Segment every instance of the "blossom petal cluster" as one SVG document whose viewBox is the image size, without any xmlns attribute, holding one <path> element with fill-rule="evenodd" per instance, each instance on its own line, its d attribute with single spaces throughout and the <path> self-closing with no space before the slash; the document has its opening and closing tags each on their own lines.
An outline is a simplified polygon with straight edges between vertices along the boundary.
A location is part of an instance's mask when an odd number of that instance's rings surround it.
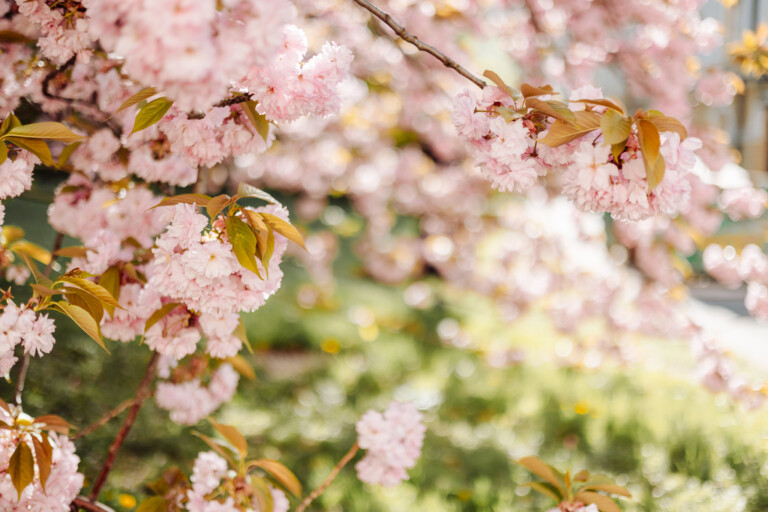
<svg viewBox="0 0 768 512">
<path fill-rule="evenodd" d="M 44 313 L 37 314 L 26 306 L 18 307 L 13 301 L 8 300 L 0 315 L 0 374 L 6 375 L 17 360 L 14 354 L 14 349 L 19 343 L 23 346 L 24 353 L 39 356 L 49 353 L 55 344 L 53 334 L 55 327 L 53 320 Z"/>
<path fill-rule="evenodd" d="M 358 445 L 367 451 L 365 457 L 356 464 L 358 478 L 366 483 L 379 484 L 383 486 L 393 486 L 409 478 L 406 470 L 414 467 L 420 455 L 425 431 L 421 414 L 412 403 L 392 402 L 383 414 L 372 410 L 365 413 L 357 424 Z"/>
</svg>

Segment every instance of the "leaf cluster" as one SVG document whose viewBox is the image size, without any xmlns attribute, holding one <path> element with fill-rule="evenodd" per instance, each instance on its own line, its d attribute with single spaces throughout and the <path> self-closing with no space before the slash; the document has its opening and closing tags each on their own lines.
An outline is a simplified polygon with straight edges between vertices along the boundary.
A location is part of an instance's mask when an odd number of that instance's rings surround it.
<svg viewBox="0 0 768 512">
<path fill-rule="evenodd" d="M 47 121 L 22 125 L 18 118 L 11 112 L 0 125 L 0 164 L 4 163 L 6 159 L 10 157 L 9 150 L 15 147 L 29 151 L 38 157 L 43 164 L 50 166 L 55 166 L 50 150 L 45 140 L 57 141 L 69 144 L 62 153 L 59 165 L 63 163 L 84 137 L 73 132 L 62 123 Z"/>
</svg>

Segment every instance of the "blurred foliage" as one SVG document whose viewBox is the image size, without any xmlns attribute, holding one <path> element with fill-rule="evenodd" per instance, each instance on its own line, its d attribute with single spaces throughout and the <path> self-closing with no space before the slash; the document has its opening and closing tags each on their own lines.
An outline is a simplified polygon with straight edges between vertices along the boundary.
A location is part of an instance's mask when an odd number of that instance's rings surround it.
<svg viewBox="0 0 768 512">
<path fill-rule="evenodd" d="M 553 354 L 557 345 L 570 342 L 534 313 L 511 325 L 500 322 L 487 300 L 444 288 L 437 279 L 424 282 L 432 289 L 431 305 L 420 310 L 406 305 L 403 287 L 380 285 L 364 277 L 346 242 L 341 256 L 335 264 L 338 281 L 332 296 L 315 289 L 318 298 L 312 307 L 300 307 L 296 295 L 314 287 L 304 269 L 291 259 L 283 264 L 286 276 L 281 291 L 260 310 L 244 318 L 255 352 L 246 356 L 256 367 L 257 381 L 242 381 L 237 398 L 217 413 L 218 420 L 235 425 L 248 436 L 252 454 L 280 460 L 294 470 L 307 490 L 316 487 L 355 441 L 355 421 L 369 408 L 383 409 L 391 399 L 413 401 L 424 413 L 428 429 L 422 458 L 406 483 L 388 490 L 359 483 L 351 464 L 316 503 L 314 510 L 357 512 L 413 511 L 545 511 L 548 501 L 519 486 L 533 477 L 511 461 L 533 453 L 561 470 L 587 468 L 592 472 L 609 474 L 633 493 L 634 499 L 620 502 L 626 511 L 755 511 L 768 509 L 767 419 L 759 412 L 745 413 L 724 397 L 711 395 L 693 381 L 684 348 L 671 341 L 653 342 L 672 364 L 624 367 L 607 364 L 593 370 L 555 365 Z M 57 413 L 82 428 L 133 395 L 150 354 L 146 346 L 109 342 L 110 357 L 70 323 L 57 316 L 57 342 L 52 355 L 32 361 L 23 400 L 28 413 Z M 188 471 L 197 452 L 207 448 L 191 431 L 213 432 L 206 422 L 192 428 L 177 426 L 151 400 L 146 403 L 117 460 L 103 500 L 119 511 L 131 509 L 143 485 L 174 464 Z M 54 235 L 45 227 L 43 203 L 20 200 L 8 203 L 6 223 L 22 225 L 36 242 L 49 248 Z M 87 483 L 96 475 L 123 416 L 76 443 Z M 525 350 L 527 362 L 503 368 L 490 367 L 483 354 L 489 347 Z M 472 342 L 462 349 L 444 345 L 436 332 L 446 317 L 455 319 Z M 0 392 L 7 400 L 12 394 L 12 384 L 3 384 Z"/>
</svg>

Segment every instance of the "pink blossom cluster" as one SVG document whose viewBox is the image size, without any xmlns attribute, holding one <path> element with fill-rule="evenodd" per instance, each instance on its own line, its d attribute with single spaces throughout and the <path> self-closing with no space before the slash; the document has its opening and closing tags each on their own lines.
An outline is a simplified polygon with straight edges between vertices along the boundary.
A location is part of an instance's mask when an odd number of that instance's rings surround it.
<svg viewBox="0 0 768 512">
<path fill-rule="evenodd" d="M 54 322 L 45 313 L 37 314 L 26 306 L 18 307 L 13 301 L 9 300 L 0 314 L 0 374 L 6 375 L 18 359 L 14 355 L 14 348 L 21 343 L 25 354 L 41 356 L 50 352 L 55 342 L 53 335 L 55 328 Z"/>
<path fill-rule="evenodd" d="M 18 12 L 39 29 L 40 34 L 36 39 L 36 43 L 44 57 L 59 65 L 89 48 L 94 40 L 82 12 L 75 9 L 69 10 L 66 6 L 50 7 L 48 2 L 41 0 L 16 0 L 18 7 Z"/>
<path fill-rule="evenodd" d="M 237 388 L 239 376 L 230 364 L 224 363 L 211 372 L 210 379 L 207 385 L 203 385 L 199 378 L 195 378 L 181 382 L 163 381 L 158 383 L 155 396 L 158 406 L 169 411 L 171 419 L 175 422 L 184 425 L 193 425 L 213 412 L 223 403 L 231 400 Z M 174 362 L 166 358 L 166 369 L 159 372 L 161 377 L 170 377 L 169 366 Z"/>
<path fill-rule="evenodd" d="M 703 253 L 703 262 L 706 271 L 719 282 L 728 288 L 737 288 L 746 282 L 748 286 L 745 300 L 745 304 L 750 314 L 760 319 L 768 319 L 768 257 L 760 247 L 754 244 L 748 244 L 739 252 L 732 246 L 723 247 L 715 244 L 710 244 Z"/>
<path fill-rule="evenodd" d="M 393 486 L 409 478 L 406 470 L 414 467 L 420 455 L 425 431 L 421 414 L 412 403 L 391 402 L 384 414 L 371 410 L 365 413 L 357 424 L 358 445 L 367 451 L 366 456 L 356 464 L 358 478 L 364 482 L 386 486 Z"/>
<path fill-rule="evenodd" d="M 40 162 L 35 155 L 24 150 L 18 149 L 15 158 L 8 157 L 0 166 L 0 200 L 6 199 L 17 196 L 31 188 L 32 180 L 32 172 L 35 164 Z"/>
<path fill-rule="evenodd" d="M 319 53 L 304 61 L 308 48 L 306 35 L 298 27 L 286 25 L 282 47 L 274 60 L 269 66 L 251 68 L 243 79 L 239 82 L 239 86 L 252 93 L 258 104 L 259 111 L 269 119 L 276 121 L 291 121 L 305 115 L 326 116 L 338 111 L 341 101 L 337 88 L 340 82 L 346 78 L 352 61 L 352 53 L 345 47 L 329 42 L 324 45 Z"/>
<path fill-rule="evenodd" d="M 184 111 L 203 111 L 226 96 L 231 81 L 241 76 L 250 66 L 267 64 L 280 49 L 283 26 L 293 20 L 294 12 L 289 1 L 247 0 L 229 0 L 222 3 L 222 10 L 217 10 L 216 2 L 207 0 L 186 0 L 174 2 L 157 2 L 142 0 L 127 3 L 114 0 L 84 0 L 91 31 L 98 38 L 103 47 L 124 59 L 123 71 L 143 84 L 163 90 Z"/>
<path fill-rule="evenodd" d="M 66 512 L 70 510 L 70 505 L 83 486 L 84 476 L 76 471 L 80 460 L 75 453 L 75 446 L 66 436 L 50 433 L 49 438 L 53 446 L 51 470 L 44 490 L 40 482 L 38 465 L 34 465 L 34 481 L 24 489 L 19 499 L 10 474 L 7 470 L 10 459 L 19 442 L 25 442 L 33 451 L 33 445 L 30 436 L 39 434 L 28 433 L 20 436 L 14 430 L 4 429 L 0 432 L 0 510 L 11 512 L 22 512 L 35 511 Z M 4 410 L 0 410 L 0 419 L 7 424 L 12 424 L 12 417 Z M 31 420 L 27 415 L 26 419 Z"/>
<path fill-rule="evenodd" d="M 190 478 L 192 485 L 191 489 L 187 491 L 185 509 L 189 512 L 235 512 L 242 510 L 235 503 L 231 496 L 227 496 L 223 501 L 211 499 L 211 495 L 221 484 L 223 479 L 228 476 L 227 461 L 214 452 L 200 452 L 194 463 L 193 472 Z M 273 512 L 287 512 L 290 505 L 287 497 L 284 492 L 272 486 L 268 486 L 273 500 Z M 255 502 L 252 505 L 254 510 L 260 510 Z"/>
<path fill-rule="evenodd" d="M 470 149 L 483 174 L 496 189 L 503 191 L 526 192 L 536 184 L 539 177 L 554 172 L 562 183 L 562 192 L 584 211 L 609 212 L 616 219 L 639 220 L 658 214 L 674 215 L 686 206 L 691 187 L 686 179 L 695 164 L 694 151 L 701 147 L 701 142 L 693 137 L 682 141 L 678 134 L 669 132 L 662 135 L 661 152 L 667 165 L 663 181 L 649 193 L 645 167 L 636 134 L 631 134 L 617 162 L 611 151 L 611 146 L 591 132 L 555 149 L 536 144 L 534 124 L 522 117 L 508 121 L 497 113 L 500 106 L 514 111 L 520 106 L 508 95 L 495 86 L 483 89 L 483 98 L 479 101 L 467 90 L 456 98 L 452 119 L 460 135 L 467 138 Z M 602 91 L 594 88 L 583 88 L 572 92 L 571 100 L 586 99 L 602 99 Z"/>
<path fill-rule="evenodd" d="M 745 219 L 756 219 L 762 216 L 768 203 L 768 192 L 762 189 L 749 186 L 729 189 L 724 190 L 720 195 L 718 202 L 721 210 L 727 214 L 732 220 L 737 221 Z"/>
</svg>

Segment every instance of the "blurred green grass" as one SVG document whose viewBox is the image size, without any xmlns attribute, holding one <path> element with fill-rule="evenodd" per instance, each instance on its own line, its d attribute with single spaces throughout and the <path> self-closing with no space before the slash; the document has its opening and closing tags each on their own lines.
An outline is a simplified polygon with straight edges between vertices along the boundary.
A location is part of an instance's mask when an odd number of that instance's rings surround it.
<svg viewBox="0 0 768 512">
<path fill-rule="evenodd" d="M 252 454 L 279 459 L 293 469 L 308 490 L 318 485 L 355 440 L 354 422 L 369 408 L 383 409 L 391 399 L 412 400 L 423 410 L 428 429 L 422 458 L 406 483 L 389 490 L 359 483 L 350 465 L 318 501 L 316 511 L 544 511 L 549 503 L 519 487 L 531 477 L 512 460 L 534 453 L 556 466 L 610 474 L 632 491 L 635 499 L 622 503 L 625 511 L 760 511 L 768 509 L 767 421 L 763 412 L 744 413 L 726 397 L 710 395 L 690 378 L 690 358 L 682 346 L 667 340 L 646 340 L 645 347 L 670 363 L 649 368 L 608 365 L 595 370 L 560 367 L 552 361 L 557 344 L 570 341 L 534 312 L 509 325 L 502 322 L 488 300 L 445 288 L 436 280 L 427 280 L 435 299 L 428 309 L 408 308 L 403 298 L 404 287 L 380 285 L 362 276 L 360 265 L 346 244 L 337 266 L 337 291 L 306 310 L 295 300 L 300 290 L 312 286 L 305 271 L 293 260 L 286 261 L 284 286 L 262 309 L 244 317 L 256 353 L 245 355 L 256 367 L 256 381 L 243 381 L 235 399 L 216 413 L 220 421 L 233 423 L 248 436 Z M 109 342 L 110 356 L 63 318 L 57 318 L 57 343 L 52 354 L 32 361 L 24 397 L 25 410 L 31 414 L 56 413 L 82 428 L 133 394 L 150 354 L 144 345 Z M 172 464 L 188 470 L 197 452 L 207 448 L 191 431 L 213 432 L 205 422 L 192 428 L 175 425 L 151 400 L 146 403 L 118 458 L 103 499 L 118 511 L 120 492 L 140 496 L 141 486 Z M 9 201 L 6 223 L 24 226 L 32 240 L 49 247 L 54 234 L 46 228 L 43 202 Z M 87 480 L 94 478 L 123 417 L 76 443 Z M 444 318 L 455 318 L 472 343 L 465 350 L 444 345 L 435 331 Z M 526 363 L 506 368 L 490 368 L 483 356 L 484 350 L 523 348 L 528 356 Z M 12 383 L 3 383 L 0 392 L 7 400 L 12 392 Z M 352 321 L 361 315 L 374 320 L 361 326 Z"/>
</svg>

